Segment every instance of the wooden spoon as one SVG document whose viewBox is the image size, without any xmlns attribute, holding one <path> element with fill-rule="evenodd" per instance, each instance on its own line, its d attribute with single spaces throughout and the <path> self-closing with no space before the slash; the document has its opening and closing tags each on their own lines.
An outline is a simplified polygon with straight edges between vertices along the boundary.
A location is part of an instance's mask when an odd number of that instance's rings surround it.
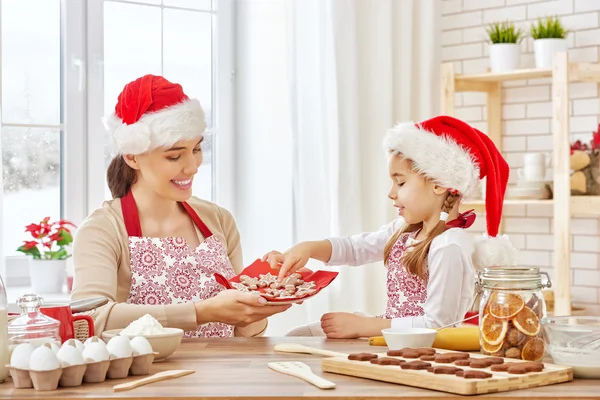
<svg viewBox="0 0 600 400">
<path fill-rule="evenodd" d="M 191 374 L 195 372 L 195 370 L 170 370 L 157 373 L 151 376 L 132 381 L 114 386 L 113 389 L 115 392 L 126 391 L 147 384 L 169 379 L 180 377 Z"/>
<path fill-rule="evenodd" d="M 306 346 L 300 344 L 290 343 L 282 343 L 274 346 L 274 350 L 278 352 L 295 353 L 311 354 L 316 355 L 321 355 L 329 357 L 347 357 L 349 354 L 342 353 L 321 349 L 314 348 Z"/>
</svg>

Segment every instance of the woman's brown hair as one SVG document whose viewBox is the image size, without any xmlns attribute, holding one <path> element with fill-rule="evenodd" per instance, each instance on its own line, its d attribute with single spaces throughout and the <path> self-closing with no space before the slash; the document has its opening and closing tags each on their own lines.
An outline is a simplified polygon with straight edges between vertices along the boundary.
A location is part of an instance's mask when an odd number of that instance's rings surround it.
<svg viewBox="0 0 600 400">
<path fill-rule="evenodd" d="M 113 158 L 107 170 L 107 183 L 112 195 L 113 199 L 124 197 L 129 191 L 137 179 L 135 171 L 125 162 L 122 155 L 118 155 Z"/>
<path fill-rule="evenodd" d="M 427 256 L 432 242 L 435 238 L 446 230 L 446 222 L 440 220 L 434 228 L 428 233 L 426 238 L 414 245 L 410 246 L 410 251 L 405 251 L 401 259 L 404 266 L 409 273 L 418 276 L 421 280 L 425 280 L 425 271 L 426 269 L 425 260 Z M 409 233 L 417 231 L 423 227 L 423 223 L 406 225 L 403 229 L 398 230 L 388 241 L 384 249 L 384 264 L 388 264 L 390 253 L 394 245 L 403 233 Z M 456 194 L 448 193 L 443 205 L 441 211 L 448 213 L 452 210 L 460 195 Z"/>
</svg>

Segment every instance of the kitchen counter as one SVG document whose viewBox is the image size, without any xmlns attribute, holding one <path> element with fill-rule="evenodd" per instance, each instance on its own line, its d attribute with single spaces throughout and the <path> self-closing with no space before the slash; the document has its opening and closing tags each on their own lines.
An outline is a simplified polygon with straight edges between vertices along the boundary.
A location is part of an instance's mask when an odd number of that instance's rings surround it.
<svg viewBox="0 0 600 400">
<path fill-rule="evenodd" d="M 443 397 L 460 397 L 446 393 L 322 372 L 320 366 L 321 357 L 304 354 L 274 353 L 273 346 L 278 343 L 299 343 L 309 346 L 347 353 L 354 352 L 384 352 L 386 347 L 372 347 L 364 340 L 329 340 L 322 338 L 305 338 L 270 337 L 266 338 L 237 338 L 185 340 L 174 354 L 162 362 L 153 363 L 151 373 L 174 369 L 194 369 L 196 373 L 179 378 L 159 382 L 122 392 L 113 392 L 114 385 L 139 378 L 131 377 L 121 380 L 109 380 L 99 384 L 87 384 L 74 388 L 60 388 L 56 391 L 44 392 L 27 389 L 15 389 L 10 380 L 0 385 L 0 398 L 8 398 L 17 400 L 41 398 L 50 399 L 177 399 L 233 399 L 242 398 L 246 400 L 272 398 L 287 399 L 315 398 L 362 399 L 431 399 Z M 570 382 L 529 389 L 477 396 L 496 399 L 516 398 L 539 399 L 543 398 L 564 399 L 600 399 L 600 380 L 575 380 Z M 311 366 L 314 372 L 336 383 L 337 388 L 329 390 L 321 390 L 299 379 L 270 370 L 266 362 L 301 360 Z"/>
</svg>

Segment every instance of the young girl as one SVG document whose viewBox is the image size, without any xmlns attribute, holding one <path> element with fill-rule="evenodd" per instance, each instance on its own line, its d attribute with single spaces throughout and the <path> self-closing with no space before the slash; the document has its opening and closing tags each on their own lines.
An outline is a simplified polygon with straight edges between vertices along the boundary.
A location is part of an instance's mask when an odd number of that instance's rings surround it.
<svg viewBox="0 0 600 400">
<path fill-rule="evenodd" d="M 349 313 L 336 312 L 323 315 L 320 322 L 321 329 L 329 338 L 354 338 L 380 335 L 382 329 L 412 327 L 435 328 L 462 320 L 473 302 L 476 268 L 513 264 L 514 249 L 506 236 L 497 237 L 505 191 L 508 179 L 509 167 L 493 143 L 486 135 L 465 123 L 452 117 L 440 116 L 415 125 L 408 123 L 399 124 L 387 134 L 384 142 L 392 185 L 388 194 L 400 217 L 376 232 L 359 234 L 354 236 L 299 243 L 284 253 L 273 251 L 262 257 L 274 268 L 280 268 L 280 278 L 303 267 L 311 257 L 331 265 L 361 265 L 383 260 L 387 268 L 387 305 L 385 314 L 379 317 L 371 317 Z M 487 235 L 474 242 L 466 230 L 474 220 L 474 215 L 468 212 L 460 215 L 458 211 L 461 197 L 476 190 L 478 181 L 487 177 L 486 198 Z"/>
<path fill-rule="evenodd" d="M 213 277 L 216 272 L 230 278 L 242 270 L 242 255 L 239 235 L 234 219 L 228 211 L 212 203 L 192 196 L 192 182 L 202 162 L 201 144 L 205 128 L 204 112 L 197 100 L 188 98 L 179 84 L 172 83 L 160 76 L 146 75 L 127 84 L 120 95 L 114 113 L 107 118 L 106 125 L 116 142 L 119 154 L 112 161 L 107 172 L 108 182 L 113 198 L 91 214 L 78 229 L 74 242 L 74 277 L 73 300 L 104 296 L 111 301 L 96 311 L 95 326 L 97 333 L 110 329 L 122 328 L 148 313 L 165 326 L 183 329 L 188 337 L 257 336 L 266 331 L 267 317 L 285 310 L 290 306 L 267 306 L 261 297 L 235 290 L 224 290 Z"/>
</svg>

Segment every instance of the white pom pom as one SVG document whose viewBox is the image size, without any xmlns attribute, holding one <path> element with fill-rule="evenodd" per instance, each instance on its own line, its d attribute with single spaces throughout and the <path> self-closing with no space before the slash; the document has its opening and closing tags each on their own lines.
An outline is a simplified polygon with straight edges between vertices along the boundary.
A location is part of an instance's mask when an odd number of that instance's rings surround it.
<svg viewBox="0 0 600 400">
<path fill-rule="evenodd" d="M 507 235 L 503 235 L 495 237 L 491 237 L 485 234 L 483 236 L 475 239 L 475 249 L 473 255 L 473 261 L 476 268 L 481 269 L 486 267 L 501 266 L 511 266 L 516 265 L 516 254 L 518 250 L 511 243 Z"/>
</svg>

